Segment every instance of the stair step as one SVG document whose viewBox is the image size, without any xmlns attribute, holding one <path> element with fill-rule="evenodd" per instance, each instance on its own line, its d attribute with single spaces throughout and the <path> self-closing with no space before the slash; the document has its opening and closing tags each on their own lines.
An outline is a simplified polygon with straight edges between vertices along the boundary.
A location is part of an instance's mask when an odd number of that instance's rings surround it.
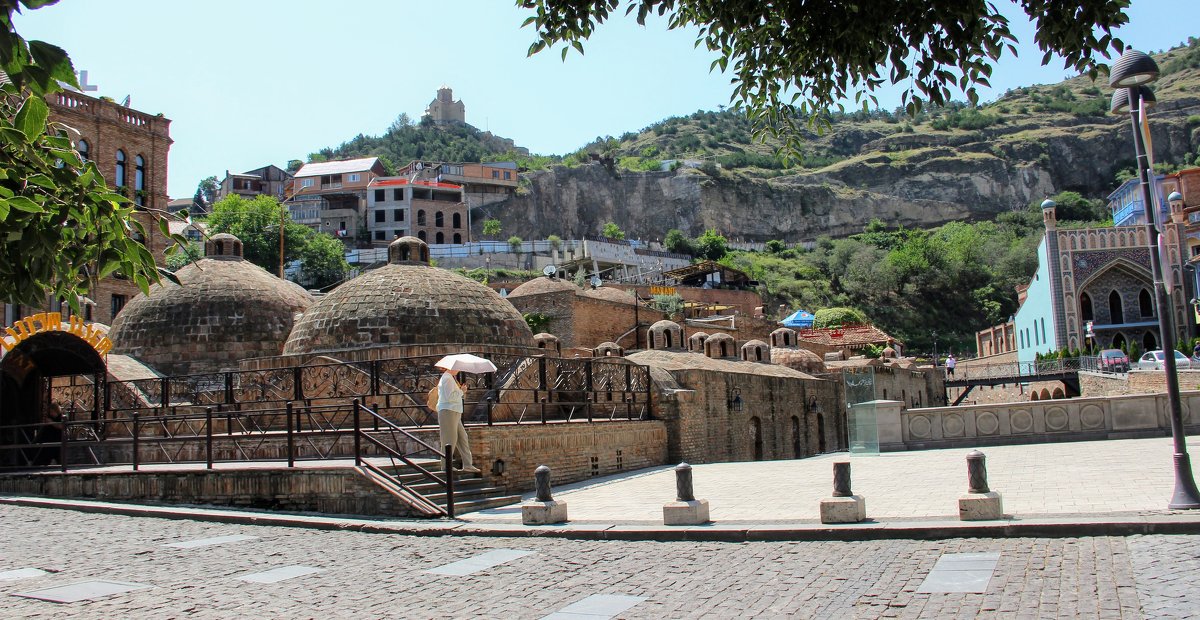
<svg viewBox="0 0 1200 620">
<path fill-rule="evenodd" d="M 459 502 L 456 498 L 455 507 L 456 514 L 461 514 L 512 505 L 521 502 L 522 498 L 520 495 L 509 495 L 476 500 L 470 500 Z M 438 502 L 439 505 L 444 507 L 444 503 Z"/>
<path fill-rule="evenodd" d="M 461 500 L 465 501 L 469 499 L 490 498 L 500 496 L 504 494 L 505 490 L 501 488 L 489 487 L 484 488 L 461 490 L 456 487 L 455 492 L 456 503 Z M 420 494 L 425 497 L 436 503 L 443 504 L 447 495 L 443 492 L 434 492 L 430 493 L 422 492 Z"/>
</svg>

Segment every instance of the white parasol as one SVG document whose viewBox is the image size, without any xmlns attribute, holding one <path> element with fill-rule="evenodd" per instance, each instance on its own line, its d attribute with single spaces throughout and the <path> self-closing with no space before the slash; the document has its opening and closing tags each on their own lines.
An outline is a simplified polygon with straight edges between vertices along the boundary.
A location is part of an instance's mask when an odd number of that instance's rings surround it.
<svg viewBox="0 0 1200 620">
<path fill-rule="evenodd" d="M 435 367 L 441 368 L 445 370 L 452 370 L 471 373 L 485 373 L 497 371 L 497 368 L 490 360 L 470 354 L 455 354 L 443 357 L 442 359 L 435 363 Z"/>
</svg>

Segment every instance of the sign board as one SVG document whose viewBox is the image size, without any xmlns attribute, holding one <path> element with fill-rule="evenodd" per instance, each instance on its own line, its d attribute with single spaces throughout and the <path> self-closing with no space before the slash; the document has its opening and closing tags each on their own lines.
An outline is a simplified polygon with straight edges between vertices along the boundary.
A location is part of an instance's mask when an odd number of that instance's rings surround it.
<svg viewBox="0 0 1200 620">
<path fill-rule="evenodd" d="M 673 296 L 677 294 L 676 288 L 672 287 L 652 285 L 650 288 L 651 295 Z"/>
<path fill-rule="evenodd" d="M 113 346 L 111 341 L 102 331 L 74 316 L 70 316 L 67 323 L 63 323 L 60 312 L 48 312 L 33 315 L 21 320 L 15 321 L 11 327 L 6 328 L 0 338 L 0 357 L 12 350 L 22 342 L 35 335 L 50 332 L 63 332 L 70 333 L 84 340 L 102 356 L 108 353 Z"/>
</svg>

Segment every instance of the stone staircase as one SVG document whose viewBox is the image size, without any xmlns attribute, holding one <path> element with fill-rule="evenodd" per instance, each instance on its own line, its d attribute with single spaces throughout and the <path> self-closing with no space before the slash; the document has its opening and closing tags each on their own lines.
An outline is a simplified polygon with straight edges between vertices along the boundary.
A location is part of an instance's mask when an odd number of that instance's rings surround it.
<svg viewBox="0 0 1200 620">
<path fill-rule="evenodd" d="M 446 494 L 443 487 L 408 465 L 382 467 L 390 476 L 386 479 L 369 470 L 362 470 L 373 482 L 399 497 L 412 506 L 415 516 L 437 517 L 442 515 L 428 506 L 427 502 L 435 505 L 443 512 L 446 508 Z M 522 500 L 520 495 L 509 494 L 504 488 L 490 485 L 478 474 L 455 473 L 454 481 L 455 515 L 518 503 Z M 439 462 L 433 460 L 417 462 L 438 477 L 445 477 Z"/>
</svg>

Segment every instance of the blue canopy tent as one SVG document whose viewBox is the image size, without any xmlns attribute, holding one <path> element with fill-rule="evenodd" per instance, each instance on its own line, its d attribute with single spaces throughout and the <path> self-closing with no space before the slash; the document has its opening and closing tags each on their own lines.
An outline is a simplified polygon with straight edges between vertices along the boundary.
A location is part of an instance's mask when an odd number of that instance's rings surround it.
<svg viewBox="0 0 1200 620">
<path fill-rule="evenodd" d="M 780 323 L 784 326 L 790 328 L 795 328 L 808 329 L 812 328 L 814 321 L 814 315 L 804 310 L 797 310 L 795 313 L 783 319 Z"/>
</svg>

